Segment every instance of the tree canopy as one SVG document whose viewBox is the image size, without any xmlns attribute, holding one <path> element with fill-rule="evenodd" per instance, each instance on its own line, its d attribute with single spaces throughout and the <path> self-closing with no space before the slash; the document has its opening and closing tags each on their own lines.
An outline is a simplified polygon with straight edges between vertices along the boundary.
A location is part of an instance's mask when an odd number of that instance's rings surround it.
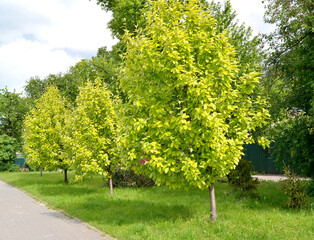
<svg viewBox="0 0 314 240">
<path fill-rule="evenodd" d="M 80 88 L 80 92 L 76 102 L 77 106 L 72 115 L 71 132 L 71 137 L 68 142 L 70 142 L 70 148 L 73 153 L 72 162 L 75 169 L 77 178 L 83 178 L 95 174 L 99 174 L 104 178 L 110 180 L 110 188 L 111 194 L 113 194 L 112 183 L 112 176 L 116 166 L 119 162 L 117 154 L 117 141 L 118 137 L 117 132 L 117 119 L 115 102 L 112 99 L 112 95 L 105 85 L 99 79 L 94 83 L 88 82 L 85 86 Z"/>
<path fill-rule="evenodd" d="M 30 166 L 39 167 L 43 167 L 49 170 L 63 169 L 64 171 L 65 182 L 67 182 L 67 171 L 70 167 L 70 160 L 66 152 L 65 144 L 67 132 L 65 127 L 66 125 L 66 121 L 69 117 L 69 112 L 66 101 L 61 97 L 57 88 L 52 86 L 47 88 L 46 92 L 36 101 L 34 106 L 26 117 L 24 123 L 24 131 L 23 135 L 24 141 L 24 149 L 27 154 L 27 162 Z"/>
<path fill-rule="evenodd" d="M 275 141 L 273 152 L 280 164 L 286 159 L 287 154 L 291 155 L 290 163 L 292 168 L 299 173 L 309 175 L 313 175 L 314 171 L 314 151 L 313 147 L 314 141 L 314 75 L 314 54 L 313 50 L 314 40 L 314 33 L 313 29 L 314 17 L 314 6 L 313 1 L 307 0 L 301 1 L 267 0 L 267 10 L 265 14 L 265 21 L 277 25 L 274 32 L 266 36 L 266 40 L 270 47 L 268 57 L 266 62 L 267 66 L 265 73 L 265 80 L 263 85 L 272 105 L 270 110 L 272 115 L 272 122 L 270 128 L 271 136 Z"/>
<path fill-rule="evenodd" d="M 21 146 L 22 139 L 21 138 L 23 125 L 23 121 L 26 113 L 28 112 L 29 108 L 27 101 L 21 94 L 15 92 L 11 92 L 6 88 L 4 89 L 0 89 L 0 135 L 6 135 L 15 138 L 20 146 Z"/>
<path fill-rule="evenodd" d="M 160 1 L 152 1 L 146 13 L 146 27 L 138 30 L 135 34 L 126 34 L 125 39 L 127 50 L 123 64 L 121 79 L 121 84 L 130 101 L 126 104 L 126 124 L 125 142 L 126 156 L 129 160 L 129 166 L 138 173 L 143 173 L 149 175 L 159 184 L 165 184 L 171 187 L 182 187 L 195 186 L 201 189 L 209 188 L 217 178 L 223 176 L 233 169 L 243 154 L 243 144 L 250 140 L 250 132 L 263 124 L 268 116 L 265 101 L 258 97 L 252 97 L 258 83 L 260 74 L 255 72 L 239 75 L 239 66 L 234 48 L 230 44 L 229 39 L 225 32 L 219 33 L 216 28 L 216 21 L 206 7 L 196 0 L 185 2 L 173 0 L 169 1 Z"/>
</svg>

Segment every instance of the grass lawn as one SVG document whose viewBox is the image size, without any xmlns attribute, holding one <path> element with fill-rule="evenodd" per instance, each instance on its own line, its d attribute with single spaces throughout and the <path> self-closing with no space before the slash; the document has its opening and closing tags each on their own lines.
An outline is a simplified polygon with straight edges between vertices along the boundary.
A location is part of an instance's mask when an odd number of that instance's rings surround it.
<svg viewBox="0 0 314 240">
<path fill-rule="evenodd" d="M 232 190 L 227 183 L 219 183 L 215 185 L 218 217 L 216 222 L 209 222 L 209 191 L 191 190 L 172 190 L 165 187 L 157 187 L 136 189 L 132 188 L 116 188 L 114 196 L 110 196 L 108 187 L 104 187 L 104 182 L 98 177 L 83 183 L 63 184 L 63 174 L 58 172 L 44 172 L 41 178 L 38 172 L 20 172 L 18 173 L 0 173 L 0 179 L 10 184 L 18 187 L 29 193 L 37 199 L 44 201 L 49 206 L 56 209 L 61 209 L 73 216 L 77 217 L 116 238 L 123 239 L 210 239 L 269 239 L 273 240 L 278 239 L 314 239 L 314 198 L 309 198 L 310 208 L 303 210 L 286 209 L 283 204 L 286 198 L 280 191 L 278 183 L 264 182 L 259 187 L 260 199 L 247 199 L 241 200 L 238 194 L 229 194 Z M 69 177 L 73 176 L 70 171 Z"/>
</svg>

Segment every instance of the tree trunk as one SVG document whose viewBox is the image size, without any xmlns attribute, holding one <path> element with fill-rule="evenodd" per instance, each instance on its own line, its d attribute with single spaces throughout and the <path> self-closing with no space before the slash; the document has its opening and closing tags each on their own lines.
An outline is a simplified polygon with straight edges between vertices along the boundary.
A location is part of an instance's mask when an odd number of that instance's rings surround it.
<svg viewBox="0 0 314 240">
<path fill-rule="evenodd" d="M 40 176 L 42 176 L 42 172 L 43 168 L 41 165 L 40 170 Z"/>
<path fill-rule="evenodd" d="M 68 183 L 67 173 L 67 169 L 64 169 L 64 182 L 67 183 Z"/>
<path fill-rule="evenodd" d="M 217 216 L 216 209 L 215 193 L 214 190 L 214 184 L 211 184 L 210 188 L 209 186 L 210 200 L 210 218 L 212 221 L 216 221 Z"/>
<path fill-rule="evenodd" d="M 113 195 L 113 189 L 112 176 L 109 180 L 110 194 Z"/>
</svg>

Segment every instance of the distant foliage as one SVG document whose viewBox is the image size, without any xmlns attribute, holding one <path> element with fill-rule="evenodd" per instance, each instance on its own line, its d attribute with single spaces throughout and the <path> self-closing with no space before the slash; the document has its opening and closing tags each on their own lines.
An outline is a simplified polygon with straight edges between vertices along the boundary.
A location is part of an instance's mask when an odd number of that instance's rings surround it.
<svg viewBox="0 0 314 240">
<path fill-rule="evenodd" d="M 6 135 L 15 138 L 20 147 L 22 142 L 21 136 L 23 125 L 23 121 L 25 116 L 29 109 L 28 108 L 27 100 L 19 93 L 11 92 L 6 88 L 0 90 L 0 135 Z"/>
<path fill-rule="evenodd" d="M 304 114 L 300 114 L 297 116 L 291 117 L 291 116 L 282 121 L 281 124 L 276 125 L 276 129 L 273 129 L 273 131 L 277 137 L 273 148 L 272 149 L 272 154 L 276 158 L 276 162 L 279 166 L 283 165 L 280 163 L 285 162 L 288 154 L 290 156 L 289 163 L 291 169 L 298 174 L 303 176 L 314 177 L 314 134 L 309 130 L 313 124 L 313 120 L 308 115 Z"/>
<path fill-rule="evenodd" d="M 271 104 L 270 111 L 272 118 L 269 126 L 271 137 L 276 143 L 273 147 L 273 151 L 278 163 L 282 162 L 288 154 L 291 155 L 290 167 L 299 174 L 313 176 L 314 172 L 314 97 L 314 27 L 314 16 L 313 18 L 314 7 L 313 0 L 265 0 L 266 6 L 266 10 L 264 18 L 265 22 L 276 26 L 275 30 L 265 36 L 269 49 L 265 63 L 266 65 L 264 74 L 263 85 L 265 89 L 264 95 L 268 97 Z"/>
<path fill-rule="evenodd" d="M 284 172 L 288 179 L 281 181 L 281 188 L 283 192 L 287 195 L 288 195 L 288 199 L 285 205 L 290 208 L 300 208 L 307 207 L 307 206 L 306 183 L 298 178 L 298 176 L 292 171 L 291 171 L 289 167 L 285 166 L 284 167 Z"/>
<path fill-rule="evenodd" d="M 314 179 L 312 178 L 308 185 L 306 189 L 308 196 L 314 196 Z"/>
<path fill-rule="evenodd" d="M 234 170 L 232 170 L 228 176 L 229 182 L 236 190 L 241 192 L 241 197 L 248 196 L 246 195 L 251 195 L 255 196 L 259 193 L 257 191 L 258 183 L 258 179 L 254 179 L 251 175 L 251 171 L 253 168 L 253 166 L 250 161 L 246 161 L 246 160 L 242 158 L 237 166 Z"/>
<path fill-rule="evenodd" d="M 18 145 L 16 139 L 12 137 L 10 137 L 6 135 L 0 135 L 0 171 L 6 171 L 10 169 L 13 164 L 14 166 L 14 160 L 15 158 Z"/>
</svg>

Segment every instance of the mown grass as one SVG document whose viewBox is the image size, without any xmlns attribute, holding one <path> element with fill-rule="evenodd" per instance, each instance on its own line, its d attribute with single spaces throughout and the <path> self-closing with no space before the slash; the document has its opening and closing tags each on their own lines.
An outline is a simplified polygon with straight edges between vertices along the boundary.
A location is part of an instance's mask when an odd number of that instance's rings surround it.
<svg viewBox="0 0 314 240">
<path fill-rule="evenodd" d="M 216 222 L 209 222 L 209 191 L 191 190 L 172 190 L 165 187 L 157 187 L 136 189 L 132 188 L 116 188 L 114 196 L 110 196 L 108 187 L 104 187 L 104 182 L 98 177 L 83 183 L 63 184 L 63 176 L 60 172 L 45 173 L 41 178 L 38 172 L 21 172 L 19 173 L 0 173 L 0 179 L 10 184 L 18 187 L 29 193 L 36 198 L 45 202 L 51 207 L 63 210 L 69 214 L 79 218 L 118 239 L 172 239 L 236 239 L 314 239 L 314 229 L 313 198 L 309 198 L 310 208 L 299 210 L 285 208 L 282 203 L 287 199 L 281 192 L 277 183 L 269 182 L 264 182 L 259 186 L 260 197 L 256 199 L 242 199 L 236 194 L 230 194 L 232 190 L 227 183 L 219 183 L 215 184 L 218 218 Z"/>
</svg>

